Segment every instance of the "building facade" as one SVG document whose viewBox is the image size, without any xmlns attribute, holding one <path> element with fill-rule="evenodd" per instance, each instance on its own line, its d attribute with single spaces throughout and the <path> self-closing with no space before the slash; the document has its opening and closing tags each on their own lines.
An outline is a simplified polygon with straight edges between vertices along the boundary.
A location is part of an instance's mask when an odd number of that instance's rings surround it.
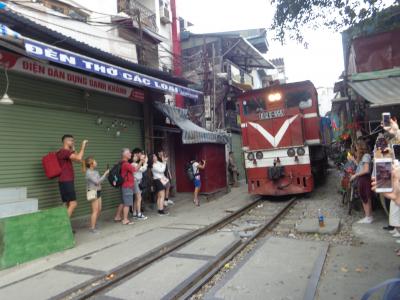
<svg viewBox="0 0 400 300">
<path fill-rule="evenodd" d="M 70 1 L 49 1 L 38 2 L 14 1 L 0 4 L 0 79 L 1 103 L 14 105 L 0 105 L 1 127 L 1 139 L 8 142 L 0 154 L 1 168 L 7 175 L 0 178 L 0 188 L 27 188 L 29 198 L 38 199 L 38 209 L 45 209 L 60 205 L 57 182 L 46 178 L 41 166 L 41 159 L 46 153 L 57 150 L 61 145 L 61 137 L 65 134 L 73 134 L 77 141 L 77 148 L 83 139 L 90 140 L 86 154 L 95 156 L 101 170 L 118 162 L 121 147 L 140 147 L 149 152 L 155 151 L 154 112 L 153 102 L 165 102 L 166 96 L 179 94 L 183 97 L 201 97 L 201 93 L 186 87 L 189 82 L 161 70 L 158 60 L 158 45 L 162 37 L 142 28 L 138 30 L 126 15 L 119 16 L 117 2 L 115 1 L 115 14 L 102 3 L 94 8 L 82 6 L 84 1 L 77 3 Z M 89 203 L 85 199 L 85 181 L 79 166 L 75 166 L 77 193 L 79 204 L 74 217 L 84 216 L 90 212 Z M 104 209 L 113 208 L 119 201 L 119 192 L 104 184 Z M 143 49 L 151 44 L 155 46 L 156 51 L 145 50 L 149 63 L 141 61 L 141 54 L 138 48 Z M 110 21 L 95 19 L 97 13 Z M 142 38 L 136 43 L 137 37 Z"/>
</svg>

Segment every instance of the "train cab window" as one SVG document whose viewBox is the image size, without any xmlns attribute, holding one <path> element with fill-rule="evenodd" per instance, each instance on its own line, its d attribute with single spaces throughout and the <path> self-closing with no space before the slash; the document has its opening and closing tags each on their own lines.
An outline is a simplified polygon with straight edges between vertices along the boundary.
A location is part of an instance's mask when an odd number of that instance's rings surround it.
<svg viewBox="0 0 400 300">
<path fill-rule="evenodd" d="M 306 91 L 298 91 L 300 92 L 287 93 L 285 99 L 286 97 L 286 104 L 287 108 L 292 108 L 297 107 L 301 109 L 310 108 L 312 105 L 312 96 L 310 92 Z"/>
<path fill-rule="evenodd" d="M 249 99 L 243 100 L 243 111 L 244 115 L 248 115 L 258 113 L 266 110 L 266 105 L 264 99 L 260 98 L 253 98 Z"/>
</svg>

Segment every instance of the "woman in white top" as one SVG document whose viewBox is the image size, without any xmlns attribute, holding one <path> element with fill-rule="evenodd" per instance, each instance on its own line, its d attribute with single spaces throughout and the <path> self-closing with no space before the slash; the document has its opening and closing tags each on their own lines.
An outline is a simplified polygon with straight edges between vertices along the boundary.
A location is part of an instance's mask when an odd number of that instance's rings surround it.
<svg viewBox="0 0 400 300">
<path fill-rule="evenodd" d="M 154 192 L 156 193 L 157 197 L 157 202 L 158 212 L 160 216 L 169 214 L 164 210 L 165 190 L 165 186 L 168 182 L 168 180 L 165 176 L 166 164 L 166 158 L 163 158 L 163 161 L 159 161 L 156 154 L 152 154 L 152 164 L 151 168 L 153 176 Z"/>
<path fill-rule="evenodd" d="M 147 165 L 148 160 L 147 156 L 143 153 L 141 149 L 135 148 L 132 153 L 133 159 L 132 166 L 137 170 L 134 174 L 134 189 L 135 199 L 133 207 L 133 217 L 139 220 L 145 220 L 148 218 L 143 215 L 141 208 L 142 198 L 142 191 L 140 187 L 143 177 L 143 173 L 147 170 L 148 164 Z"/>
</svg>

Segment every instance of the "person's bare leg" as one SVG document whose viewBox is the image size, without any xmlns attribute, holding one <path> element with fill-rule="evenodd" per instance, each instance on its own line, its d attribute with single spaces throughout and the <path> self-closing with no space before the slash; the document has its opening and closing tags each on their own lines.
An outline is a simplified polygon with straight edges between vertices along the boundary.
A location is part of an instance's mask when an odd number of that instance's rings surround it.
<svg viewBox="0 0 400 300">
<path fill-rule="evenodd" d="M 197 206 L 199 203 L 198 195 L 200 190 L 200 188 L 196 187 L 194 191 L 194 201 Z"/>
<path fill-rule="evenodd" d="M 170 188 L 167 188 L 165 191 L 165 199 L 169 199 L 169 196 Z"/>
<path fill-rule="evenodd" d="M 130 222 L 128 218 L 129 212 L 129 206 L 123 206 L 123 223 L 125 224 Z"/>
<path fill-rule="evenodd" d="M 135 211 L 137 215 L 140 215 L 141 213 L 141 204 L 142 200 L 141 193 L 136 193 L 135 199 L 134 212 L 135 214 Z"/>
<path fill-rule="evenodd" d="M 75 200 L 71 201 L 70 200 L 67 204 L 67 212 L 69 217 L 71 218 L 72 215 L 74 211 L 77 206 L 77 201 Z"/>
<path fill-rule="evenodd" d="M 372 211 L 371 198 L 370 200 L 369 198 L 367 203 L 362 202 L 363 207 L 365 214 L 366 217 L 371 217 L 372 215 Z"/>
<path fill-rule="evenodd" d="M 91 229 L 95 229 L 98 215 L 99 215 L 99 201 L 98 199 L 94 199 L 91 204 L 92 208 L 92 212 L 90 222 L 90 227 Z"/>
<path fill-rule="evenodd" d="M 163 210 L 164 208 L 164 202 L 165 194 L 165 190 L 161 190 L 163 191 L 159 191 L 157 195 L 158 195 L 157 202 L 158 208 L 159 210 Z"/>
<path fill-rule="evenodd" d="M 121 221 L 122 219 L 122 213 L 124 206 L 123 204 L 120 204 L 117 209 L 116 214 L 114 218 L 115 221 Z"/>
<path fill-rule="evenodd" d="M 102 197 L 98 198 L 98 218 L 100 216 L 102 209 L 102 198 L 100 198 Z"/>
</svg>

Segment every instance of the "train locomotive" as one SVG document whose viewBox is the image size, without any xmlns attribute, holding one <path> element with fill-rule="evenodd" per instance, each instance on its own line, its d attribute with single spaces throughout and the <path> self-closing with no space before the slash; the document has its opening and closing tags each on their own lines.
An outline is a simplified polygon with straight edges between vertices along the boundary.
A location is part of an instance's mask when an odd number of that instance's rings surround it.
<svg viewBox="0 0 400 300">
<path fill-rule="evenodd" d="M 248 190 L 251 194 L 275 196 L 309 193 L 313 190 L 316 179 L 320 179 L 325 175 L 327 164 L 326 138 L 324 140 L 321 118 L 319 113 L 318 96 L 316 89 L 311 81 L 275 85 L 261 89 L 248 91 L 238 97 L 241 124 L 243 152 L 248 185 Z"/>
</svg>

